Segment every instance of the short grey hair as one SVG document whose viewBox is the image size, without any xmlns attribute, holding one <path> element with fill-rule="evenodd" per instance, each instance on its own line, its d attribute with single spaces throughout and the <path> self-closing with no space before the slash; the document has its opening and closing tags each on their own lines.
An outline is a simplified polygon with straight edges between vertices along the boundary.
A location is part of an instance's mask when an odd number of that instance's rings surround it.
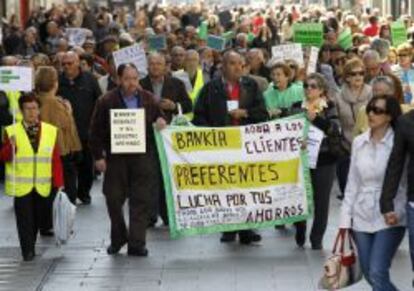
<svg viewBox="0 0 414 291">
<path fill-rule="evenodd" d="M 382 83 L 386 85 L 390 90 L 392 93 L 393 95 L 395 92 L 395 83 L 391 78 L 391 77 L 384 75 L 380 76 L 378 76 L 373 79 L 372 78 L 371 85 L 372 87 L 376 85 L 377 84 Z"/>
<path fill-rule="evenodd" d="M 388 40 L 379 38 L 375 38 L 372 42 L 370 48 L 371 49 L 377 51 L 379 55 L 381 60 L 387 59 L 389 51 L 390 47 L 390 43 Z"/>
<path fill-rule="evenodd" d="M 376 62 L 380 63 L 381 61 L 380 55 L 379 54 L 376 50 L 370 49 L 368 49 L 363 55 L 362 59 L 365 61 L 369 59 L 375 60 Z"/>
</svg>

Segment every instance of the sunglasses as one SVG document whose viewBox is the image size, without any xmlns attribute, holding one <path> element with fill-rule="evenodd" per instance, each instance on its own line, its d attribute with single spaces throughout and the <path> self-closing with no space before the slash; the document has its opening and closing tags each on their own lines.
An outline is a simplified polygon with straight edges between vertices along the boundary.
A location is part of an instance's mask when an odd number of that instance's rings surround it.
<svg viewBox="0 0 414 291">
<path fill-rule="evenodd" d="M 349 76 L 353 77 L 360 76 L 364 76 L 364 72 L 363 71 L 359 71 L 357 72 L 351 72 L 350 71 Z"/>
<path fill-rule="evenodd" d="M 316 84 L 312 83 L 304 83 L 303 87 L 304 87 L 305 90 L 309 88 L 310 89 L 317 89 L 320 87 Z"/>
<path fill-rule="evenodd" d="M 399 54 L 398 57 L 407 57 L 410 55 L 406 54 Z"/>
<path fill-rule="evenodd" d="M 374 105 L 368 105 L 366 109 L 366 113 L 369 114 L 371 112 L 376 115 L 380 115 L 387 114 L 387 110 L 376 106 Z"/>
</svg>

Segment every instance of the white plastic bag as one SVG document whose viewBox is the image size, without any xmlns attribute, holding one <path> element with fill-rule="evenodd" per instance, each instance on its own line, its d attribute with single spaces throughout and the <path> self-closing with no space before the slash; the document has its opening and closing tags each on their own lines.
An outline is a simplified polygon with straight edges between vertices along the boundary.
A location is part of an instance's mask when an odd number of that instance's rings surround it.
<svg viewBox="0 0 414 291">
<path fill-rule="evenodd" d="M 76 206 L 72 204 L 67 196 L 67 194 L 62 191 L 59 191 L 56 196 L 53 205 L 53 222 L 55 237 L 57 245 L 65 244 L 69 239 L 73 232 L 73 228 L 75 219 L 76 210 Z"/>
</svg>

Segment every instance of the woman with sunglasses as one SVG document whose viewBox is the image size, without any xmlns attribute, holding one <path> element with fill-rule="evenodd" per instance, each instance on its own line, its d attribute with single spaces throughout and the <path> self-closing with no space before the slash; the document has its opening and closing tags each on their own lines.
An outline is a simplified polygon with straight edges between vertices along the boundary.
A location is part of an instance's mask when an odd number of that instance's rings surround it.
<svg viewBox="0 0 414 291">
<path fill-rule="evenodd" d="M 363 63 L 360 59 L 355 58 L 346 62 L 343 71 L 344 83 L 339 94 L 335 95 L 335 101 L 341 126 L 343 133 L 343 148 L 349 154 L 346 154 L 338 161 L 337 170 L 338 181 L 341 192 L 344 193 L 350 161 L 350 151 L 353 138 L 353 130 L 355 126 L 358 113 L 361 107 L 367 104 L 372 97 L 372 87 L 364 83 L 364 77 L 365 67 Z M 342 195 L 337 198 L 342 199 Z"/>
<path fill-rule="evenodd" d="M 404 95 L 404 102 L 407 104 L 414 103 L 413 93 L 410 87 L 414 86 L 414 67 L 412 64 L 412 46 L 409 44 L 403 44 L 398 46 L 397 50 L 398 60 L 398 64 L 393 66 L 392 70 L 395 75 L 399 77 L 403 85 Z"/>
<path fill-rule="evenodd" d="M 313 188 L 314 210 L 314 218 L 310 238 L 312 249 L 317 250 L 322 249 L 322 243 L 328 220 L 330 194 L 331 192 L 335 175 L 335 165 L 337 156 L 335 150 L 339 146 L 335 144 L 340 142 L 340 126 L 335 105 L 328 97 L 328 86 L 323 76 L 318 73 L 313 73 L 307 77 L 304 84 L 306 99 L 302 106 L 306 113 L 311 124 L 324 132 L 325 136 L 322 142 L 319 154 L 316 168 L 311 170 L 311 180 Z M 299 247 L 303 247 L 305 242 L 306 226 L 306 221 L 295 224 L 296 228 L 296 242 Z"/>
<path fill-rule="evenodd" d="M 291 82 L 292 72 L 288 65 L 282 62 L 277 62 L 271 69 L 271 76 L 272 82 L 264 93 L 265 104 L 271 118 L 284 117 L 301 111 L 301 106 L 304 99 L 304 94 L 303 85 L 301 84 Z"/>
<path fill-rule="evenodd" d="M 382 290 L 393 291 L 397 289 L 390 280 L 389 270 L 394 256 L 404 236 L 405 230 L 405 181 L 401 182 L 399 192 L 394 201 L 395 209 L 399 223 L 392 227 L 387 225 L 380 211 L 380 196 L 388 161 L 394 142 L 394 127 L 398 118 L 402 113 L 397 99 L 384 95 L 374 97 L 366 107 L 370 129 L 356 138 L 352 145 L 352 153 L 350 169 L 340 217 L 340 229 L 352 230 L 359 256 L 362 271 L 365 277 L 374 290 Z"/>
</svg>

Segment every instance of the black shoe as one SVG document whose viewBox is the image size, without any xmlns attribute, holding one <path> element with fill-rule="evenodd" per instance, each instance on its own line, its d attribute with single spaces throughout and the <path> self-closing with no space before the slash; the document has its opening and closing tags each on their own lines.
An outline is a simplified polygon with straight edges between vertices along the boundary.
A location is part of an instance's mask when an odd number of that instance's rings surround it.
<svg viewBox="0 0 414 291">
<path fill-rule="evenodd" d="M 91 203 L 91 198 L 90 196 L 87 196 L 83 197 L 79 197 L 79 199 L 83 205 L 90 205 Z"/>
<path fill-rule="evenodd" d="M 248 231 L 239 232 L 239 240 L 240 244 L 244 244 L 247 245 L 252 243 L 261 241 L 262 237 L 258 234 L 253 231 L 250 230 Z"/>
<path fill-rule="evenodd" d="M 119 253 L 120 249 L 126 244 L 124 243 L 119 245 L 112 244 L 109 246 L 108 246 L 107 250 L 107 254 L 109 255 L 113 255 Z"/>
<path fill-rule="evenodd" d="M 33 252 L 29 252 L 25 254 L 23 254 L 23 260 L 27 262 L 30 261 L 32 261 L 34 259 L 35 255 L 35 253 Z"/>
<path fill-rule="evenodd" d="M 312 243 L 311 246 L 312 250 L 322 250 L 323 248 L 322 243 Z"/>
<path fill-rule="evenodd" d="M 300 224 L 296 224 L 296 231 L 295 238 L 297 246 L 302 248 L 304 246 L 306 238 L 306 225 Z"/>
<path fill-rule="evenodd" d="M 40 234 L 41 236 L 50 237 L 54 236 L 54 234 L 53 230 L 49 229 L 51 230 L 40 230 Z"/>
<path fill-rule="evenodd" d="M 236 238 L 236 234 L 238 233 L 234 232 L 224 232 L 223 234 L 222 232 L 222 237 L 220 238 L 220 242 L 225 243 L 234 242 Z"/>
<path fill-rule="evenodd" d="M 135 256 L 144 257 L 148 256 L 148 250 L 144 247 L 140 247 L 142 248 L 128 248 L 127 254 L 129 255 L 127 256 Z"/>
</svg>

